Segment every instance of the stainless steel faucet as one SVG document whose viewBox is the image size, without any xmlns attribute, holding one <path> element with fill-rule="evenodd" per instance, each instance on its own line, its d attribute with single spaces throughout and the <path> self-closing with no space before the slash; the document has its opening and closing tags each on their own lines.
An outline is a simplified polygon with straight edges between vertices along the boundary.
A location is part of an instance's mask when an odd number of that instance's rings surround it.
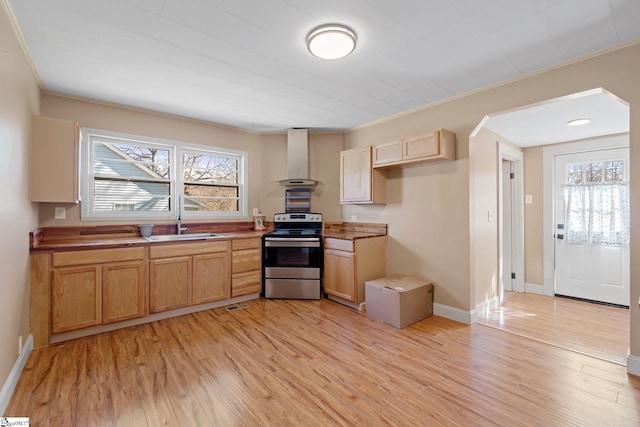
<svg viewBox="0 0 640 427">
<path fill-rule="evenodd" d="M 177 230 L 177 234 L 180 235 L 184 232 L 188 231 L 188 227 L 182 227 L 181 219 L 182 203 L 182 195 L 177 195 L 177 222 L 176 226 Z"/>
</svg>

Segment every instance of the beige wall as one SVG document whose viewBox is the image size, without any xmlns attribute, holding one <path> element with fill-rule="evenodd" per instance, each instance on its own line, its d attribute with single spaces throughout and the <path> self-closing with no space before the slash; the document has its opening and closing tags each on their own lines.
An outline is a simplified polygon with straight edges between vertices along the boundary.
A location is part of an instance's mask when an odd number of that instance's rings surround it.
<svg viewBox="0 0 640 427">
<path fill-rule="evenodd" d="M 532 204 L 524 204 L 525 234 L 525 283 L 541 286 L 543 285 L 543 207 L 543 158 L 542 154 L 543 150 L 542 146 L 530 147 L 524 149 L 524 194 L 532 196 Z"/>
<path fill-rule="evenodd" d="M 0 2 L 0 222 L 2 226 L 2 237 L 0 241 L 0 312 L 3 316 L 0 325 L 0 385 L 5 383 L 18 355 L 18 337 L 22 336 L 25 341 L 29 334 L 29 280 L 28 271 L 29 253 L 28 232 L 37 226 L 35 206 L 28 201 L 31 116 L 39 111 L 39 89 L 37 83 L 15 35 L 4 4 Z"/>
<path fill-rule="evenodd" d="M 309 177 L 322 183 L 312 189 L 312 196 L 311 205 L 312 211 L 322 213 L 325 221 L 338 221 L 342 218 L 339 202 L 339 155 L 343 148 L 343 133 L 310 132 L 309 137 Z M 260 206 L 270 220 L 273 213 L 284 212 L 284 197 L 286 188 L 273 182 L 287 178 L 286 160 L 287 156 L 286 141 L 286 134 L 268 134 L 260 136 L 260 143 L 262 147 L 262 190 Z"/>
<path fill-rule="evenodd" d="M 275 213 L 284 211 L 284 187 L 272 182 L 286 178 L 286 134 L 263 135 L 210 123 L 90 101 L 45 93 L 42 97 L 42 115 L 79 121 L 80 126 L 196 144 L 241 150 L 248 152 L 248 211 L 250 219 L 254 207 L 259 208 L 270 221 Z M 338 187 L 335 181 L 339 176 L 337 159 L 343 146 L 342 133 L 311 133 L 309 138 L 310 168 L 311 177 L 327 183 L 314 189 L 311 206 L 315 211 L 325 213 L 327 220 L 335 220 L 340 218 L 338 203 Z M 82 224 L 80 217 L 80 205 L 42 203 L 39 212 L 40 226 L 62 226 Z M 54 210 L 55 206 L 67 206 L 66 220 L 54 220 Z M 96 225 L 104 222 L 92 221 L 84 224 Z"/>
<path fill-rule="evenodd" d="M 513 145 L 510 141 L 486 128 L 482 128 L 471 140 L 469 149 L 470 153 L 470 259 L 471 272 L 470 279 L 471 290 L 476 304 L 488 301 L 499 295 L 499 285 L 500 281 L 498 232 L 499 224 L 498 185 L 500 163 L 498 150 L 500 144 L 519 150 L 521 149 Z"/>
<path fill-rule="evenodd" d="M 436 302 L 467 310 L 473 309 L 478 302 L 477 295 L 471 291 L 469 237 L 475 231 L 468 228 L 475 220 L 469 216 L 468 202 L 470 197 L 468 181 L 469 165 L 469 135 L 484 116 L 598 87 L 602 87 L 625 100 L 631 104 L 631 130 L 630 141 L 632 182 L 640 182 L 640 110 L 640 87 L 637 77 L 640 73 L 640 43 L 623 48 L 445 102 L 353 130 L 345 134 L 345 147 L 350 148 L 374 144 L 418 132 L 443 127 L 457 133 L 458 160 L 452 163 L 420 166 L 395 172 L 391 175 L 388 193 L 391 200 L 386 206 L 344 206 L 343 218 L 356 213 L 360 219 L 380 220 L 389 223 L 388 272 L 393 273 L 421 273 L 437 282 L 435 293 Z M 640 297 L 640 262 L 634 262 L 640 249 L 640 214 L 632 217 L 631 274 L 631 301 L 637 302 L 631 306 L 631 354 L 640 355 L 640 310 L 637 304 Z M 632 212 L 640 212 L 640 191 L 632 185 Z M 535 161 L 535 154 L 527 153 L 530 164 Z M 484 155 L 480 147 L 472 155 Z M 539 280 L 532 271 L 529 280 Z M 536 212 L 524 212 L 531 217 Z M 538 249 L 529 247 L 529 251 Z"/>
</svg>

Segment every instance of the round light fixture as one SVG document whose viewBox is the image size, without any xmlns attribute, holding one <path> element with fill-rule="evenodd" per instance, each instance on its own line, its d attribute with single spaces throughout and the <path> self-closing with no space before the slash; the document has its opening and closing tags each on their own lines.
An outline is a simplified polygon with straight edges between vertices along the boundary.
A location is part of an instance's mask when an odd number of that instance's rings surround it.
<svg viewBox="0 0 640 427">
<path fill-rule="evenodd" d="M 308 49 L 314 56 L 324 59 L 338 59 L 347 56 L 355 49 L 357 39 L 355 33 L 349 28 L 343 25 L 337 24 L 326 24 L 313 29 L 308 35 L 306 40 Z"/>
<path fill-rule="evenodd" d="M 590 123 L 591 120 L 588 118 L 577 118 L 579 119 L 574 119 L 567 122 L 567 125 L 572 126 L 577 126 L 584 125 Z"/>
</svg>

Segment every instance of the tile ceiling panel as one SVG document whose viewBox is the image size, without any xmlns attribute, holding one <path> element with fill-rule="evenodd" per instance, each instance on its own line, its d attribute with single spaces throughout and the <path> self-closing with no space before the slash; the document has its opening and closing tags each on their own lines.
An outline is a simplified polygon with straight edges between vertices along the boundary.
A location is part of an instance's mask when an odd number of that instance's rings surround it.
<svg viewBox="0 0 640 427">
<path fill-rule="evenodd" d="M 406 0 L 399 2 L 379 0 L 9 0 L 45 90 L 149 109 L 259 131 L 279 131 L 289 128 L 348 129 L 568 61 L 605 49 L 640 39 L 640 2 L 634 0 L 455 0 L 444 1 Z M 352 26 L 358 36 L 358 46 L 352 55 L 337 61 L 323 61 L 308 54 L 303 38 L 315 25 L 337 22 Z"/>
</svg>

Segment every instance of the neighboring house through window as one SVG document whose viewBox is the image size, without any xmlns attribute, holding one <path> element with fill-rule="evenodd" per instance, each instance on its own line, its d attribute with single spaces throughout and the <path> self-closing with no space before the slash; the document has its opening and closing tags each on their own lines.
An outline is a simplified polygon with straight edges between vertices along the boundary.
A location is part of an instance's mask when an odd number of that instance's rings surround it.
<svg viewBox="0 0 640 427">
<path fill-rule="evenodd" d="M 232 218 L 246 216 L 246 152 L 168 141 L 84 128 L 83 133 L 83 158 L 82 177 L 83 183 L 82 218 L 99 220 L 110 219 L 171 219 L 177 216 L 178 198 L 182 199 L 182 218 Z"/>
</svg>

